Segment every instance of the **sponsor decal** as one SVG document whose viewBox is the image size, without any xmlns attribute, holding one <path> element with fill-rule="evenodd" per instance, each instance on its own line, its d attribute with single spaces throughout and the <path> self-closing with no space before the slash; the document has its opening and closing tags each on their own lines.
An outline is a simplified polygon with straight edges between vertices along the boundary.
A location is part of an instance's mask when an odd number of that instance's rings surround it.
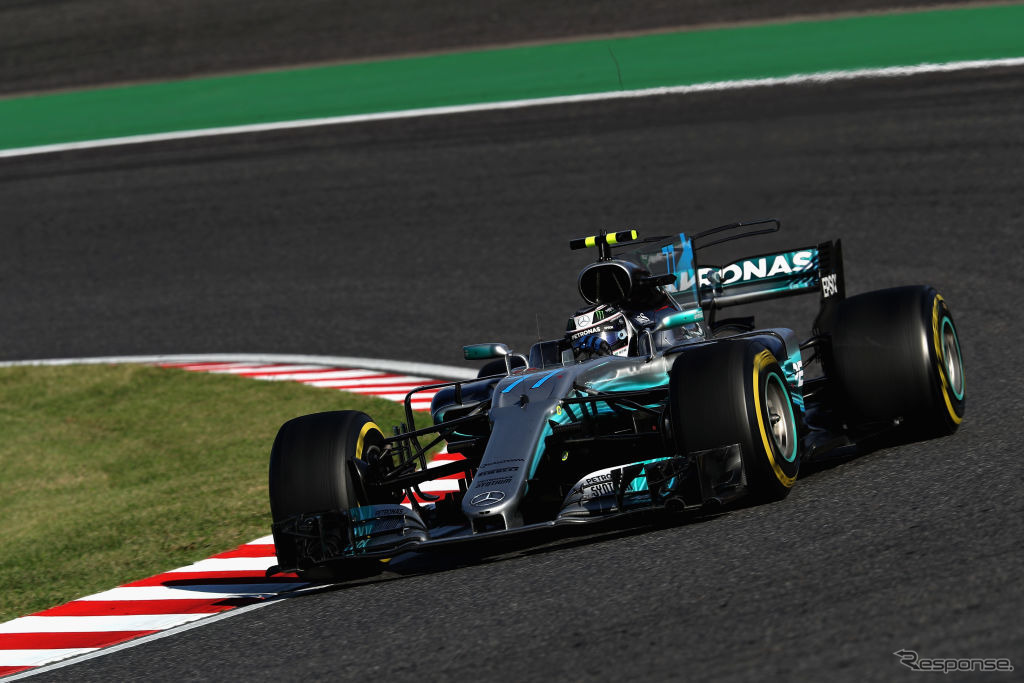
<svg viewBox="0 0 1024 683">
<path fill-rule="evenodd" d="M 580 482 L 571 490 L 567 496 L 567 501 L 580 503 L 614 493 L 614 487 L 611 475 L 608 473 L 589 477 Z"/>
<path fill-rule="evenodd" d="M 491 487 L 509 485 L 512 481 L 512 477 L 498 477 L 500 478 L 495 478 L 483 480 L 479 482 L 479 486 L 484 487 Z"/>
<path fill-rule="evenodd" d="M 610 495 L 614 493 L 614 487 L 612 481 L 606 481 L 589 485 L 584 492 L 584 499 L 599 497 L 606 495 Z"/>
<path fill-rule="evenodd" d="M 595 477 L 590 477 L 584 480 L 582 486 L 583 489 L 588 489 L 589 497 L 594 497 L 614 493 L 613 480 L 610 474 L 603 474 Z"/>
<path fill-rule="evenodd" d="M 511 472 L 515 472 L 519 470 L 519 467 L 490 467 L 487 469 L 478 471 L 477 477 L 490 476 L 502 473 Z"/>
<path fill-rule="evenodd" d="M 566 504 L 581 504 L 617 494 L 612 473 L 606 473 L 586 478 L 571 489 L 566 498 Z M 632 479 L 623 489 L 624 496 L 633 497 L 639 494 L 647 494 L 647 479 L 642 469 L 640 474 Z M 612 470 L 621 473 L 622 469 L 617 468 Z"/>
<path fill-rule="evenodd" d="M 623 327 L 628 324 L 626 320 L 623 312 L 619 311 L 610 316 L 605 316 L 604 311 L 595 311 L 593 323 L 584 324 L 579 321 L 571 338 L 574 340 L 587 335 L 602 332 L 616 331 L 618 328 Z"/>
<path fill-rule="evenodd" d="M 644 325 L 646 324 L 650 324 L 652 321 L 647 315 L 641 312 L 634 317 L 634 321 L 638 324 Z"/>
<path fill-rule="evenodd" d="M 804 373 L 802 360 L 797 360 L 792 362 L 792 373 L 796 380 L 797 387 L 802 387 L 804 379 Z"/>
<path fill-rule="evenodd" d="M 579 339 L 604 332 L 610 332 L 614 331 L 612 325 L 608 325 L 598 328 L 591 328 L 571 335 L 571 341 L 576 341 Z"/>
<path fill-rule="evenodd" d="M 710 287 L 714 284 L 713 280 L 720 280 L 720 284 L 724 286 L 741 283 L 752 282 L 764 279 L 803 273 L 812 270 L 815 265 L 816 252 L 812 250 L 802 250 L 775 255 L 739 261 L 718 269 L 707 267 L 698 269 L 697 281 L 700 286 Z M 692 270 L 679 273 L 680 289 L 687 289 L 694 286 L 694 276 Z"/>
<path fill-rule="evenodd" d="M 505 493 L 501 491 L 493 490 L 475 495 L 471 500 L 470 504 L 477 507 L 490 506 L 502 501 L 505 497 Z"/>
<path fill-rule="evenodd" d="M 828 298 L 838 294 L 837 274 L 831 274 L 821 278 L 821 287 L 823 298 Z"/>
</svg>

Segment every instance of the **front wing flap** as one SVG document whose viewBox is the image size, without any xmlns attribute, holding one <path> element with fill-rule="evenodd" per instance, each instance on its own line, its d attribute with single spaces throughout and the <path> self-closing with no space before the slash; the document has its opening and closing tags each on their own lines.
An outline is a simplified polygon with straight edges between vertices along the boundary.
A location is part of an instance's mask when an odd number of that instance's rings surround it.
<svg viewBox="0 0 1024 683">
<path fill-rule="evenodd" d="M 394 504 L 362 506 L 348 510 L 293 516 L 274 525 L 274 536 L 278 549 L 279 571 L 310 568 L 317 565 L 346 559 L 391 557 L 409 550 L 566 524 L 586 523 L 654 509 L 693 510 L 710 501 L 725 503 L 741 495 L 746 488 L 739 443 L 682 456 L 662 457 L 594 471 L 580 479 L 567 494 L 555 519 L 518 528 L 474 533 L 469 524 L 457 527 L 431 528 L 417 510 Z"/>
<path fill-rule="evenodd" d="M 618 467 L 607 468 L 590 473 L 575 484 L 565 498 L 558 516 L 559 520 L 575 520 L 645 507 L 663 506 L 671 499 L 677 499 L 686 507 L 684 483 L 692 468 L 690 459 L 682 456 L 658 458 Z M 691 499 L 690 506 L 701 503 Z"/>
</svg>

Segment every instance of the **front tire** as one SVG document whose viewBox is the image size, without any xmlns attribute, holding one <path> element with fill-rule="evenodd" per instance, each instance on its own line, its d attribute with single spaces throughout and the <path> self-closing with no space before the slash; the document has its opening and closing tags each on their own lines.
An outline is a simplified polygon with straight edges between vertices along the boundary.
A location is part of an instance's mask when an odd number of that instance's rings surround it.
<svg viewBox="0 0 1024 683">
<path fill-rule="evenodd" d="M 797 420 L 786 379 L 776 359 L 768 349 L 756 342 L 736 340 L 719 342 L 685 351 L 674 361 L 670 374 L 670 418 L 677 449 L 682 453 L 695 452 L 738 443 L 741 448 L 747 488 L 754 497 L 763 501 L 785 498 L 799 473 L 799 441 Z"/>
<path fill-rule="evenodd" d="M 279 532 L 279 524 L 297 515 L 307 515 L 328 512 L 347 512 L 351 507 L 376 502 L 368 500 L 355 470 L 358 461 L 369 461 L 379 453 L 384 441 L 383 433 L 367 414 L 356 411 L 335 411 L 302 416 L 288 421 L 280 428 L 271 451 L 269 471 L 269 490 L 275 542 L 279 565 L 290 568 L 297 567 L 304 578 L 321 579 L 324 574 L 323 567 L 304 566 L 306 553 L 293 535 Z M 347 540 L 339 537 L 337 541 L 343 547 Z"/>
</svg>

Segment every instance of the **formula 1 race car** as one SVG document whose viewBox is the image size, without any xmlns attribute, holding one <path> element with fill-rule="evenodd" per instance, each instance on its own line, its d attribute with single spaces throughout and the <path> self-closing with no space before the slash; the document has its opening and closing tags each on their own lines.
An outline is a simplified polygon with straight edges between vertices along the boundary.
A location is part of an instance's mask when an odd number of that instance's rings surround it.
<svg viewBox="0 0 1024 683">
<path fill-rule="evenodd" d="M 465 346 L 467 360 L 491 360 L 475 379 L 418 387 L 405 398 L 406 422 L 388 436 L 364 412 L 327 412 L 295 418 L 281 426 L 270 455 L 269 488 L 278 565 L 268 572 L 295 571 L 308 578 L 340 576 L 361 560 L 390 558 L 407 551 L 562 525 L 578 524 L 651 510 L 692 511 L 720 508 L 742 497 L 768 502 L 786 497 L 805 461 L 855 450 L 865 440 L 888 434 L 896 442 L 950 434 L 961 424 L 965 406 L 964 370 L 956 329 L 946 301 L 930 286 L 911 286 L 874 291 L 846 298 L 840 241 L 742 259 L 721 267 L 699 266 L 694 255 L 704 248 L 734 239 L 779 231 L 778 220 L 730 224 L 695 234 L 639 239 L 633 230 L 572 240 L 571 248 L 597 248 L 599 257 L 580 271 L 577 288 L 587 306 L 571 317 L 564 338 L 538 342 L 523 356 L 498 343 Z M 755 329 L 751 318 L 715 319 L 720 308 L 805 293 L 819 293 L 820 304 L 810 337 L 802 341 L 788 328 Z M 434 389 L 430 426 L 418 426 L 410 404 L 413 394 Z M 461 490 L 439 498 L 419 489 L 425 481 L 461 475 Z M 463 458 L 428 469 L 429 453 L 443 445 Z M 804 378 L 812 363 L 817 373 Z"/>
</svg>

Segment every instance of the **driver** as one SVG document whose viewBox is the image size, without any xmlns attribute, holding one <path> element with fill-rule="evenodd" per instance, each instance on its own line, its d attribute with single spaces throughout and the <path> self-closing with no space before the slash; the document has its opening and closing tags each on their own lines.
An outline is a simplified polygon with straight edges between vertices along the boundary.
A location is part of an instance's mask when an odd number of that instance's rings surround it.
<svg viewBox="0 0 1024 683">
<path fill-rule="evenodd" d="M 612 305 L 604 304 L 594 307 L 590 307 L 579 310 L 570 318 L 567 325 L 566 338 L 576 360 L 583 360 L 594 357 L 608 355 L 625 356 L 629 355 L 630 345 L 636 333 L 636 329 L 627 317 L 624 311 Z"/>
<path fill-rule="evenodd" d="M 566 341 L 573 354 L 573 358 L 578 361 L 606 355 L 626 356 L 637 352 L 637 343 L 645 328 L 654 328 L 661 319 L 680 309 L 668 304 L 652 310 L 631 312 L 609 304 L 603 304 L 580 309 L 570 318 L 567 325 Z M 664 348 L 683 341 L 704 338 L 704 332 L 700 323 L 694 323 L 675 330 L 662 330 L 655 333 L 653 341 L 656 349 Z"/>
</svg>

